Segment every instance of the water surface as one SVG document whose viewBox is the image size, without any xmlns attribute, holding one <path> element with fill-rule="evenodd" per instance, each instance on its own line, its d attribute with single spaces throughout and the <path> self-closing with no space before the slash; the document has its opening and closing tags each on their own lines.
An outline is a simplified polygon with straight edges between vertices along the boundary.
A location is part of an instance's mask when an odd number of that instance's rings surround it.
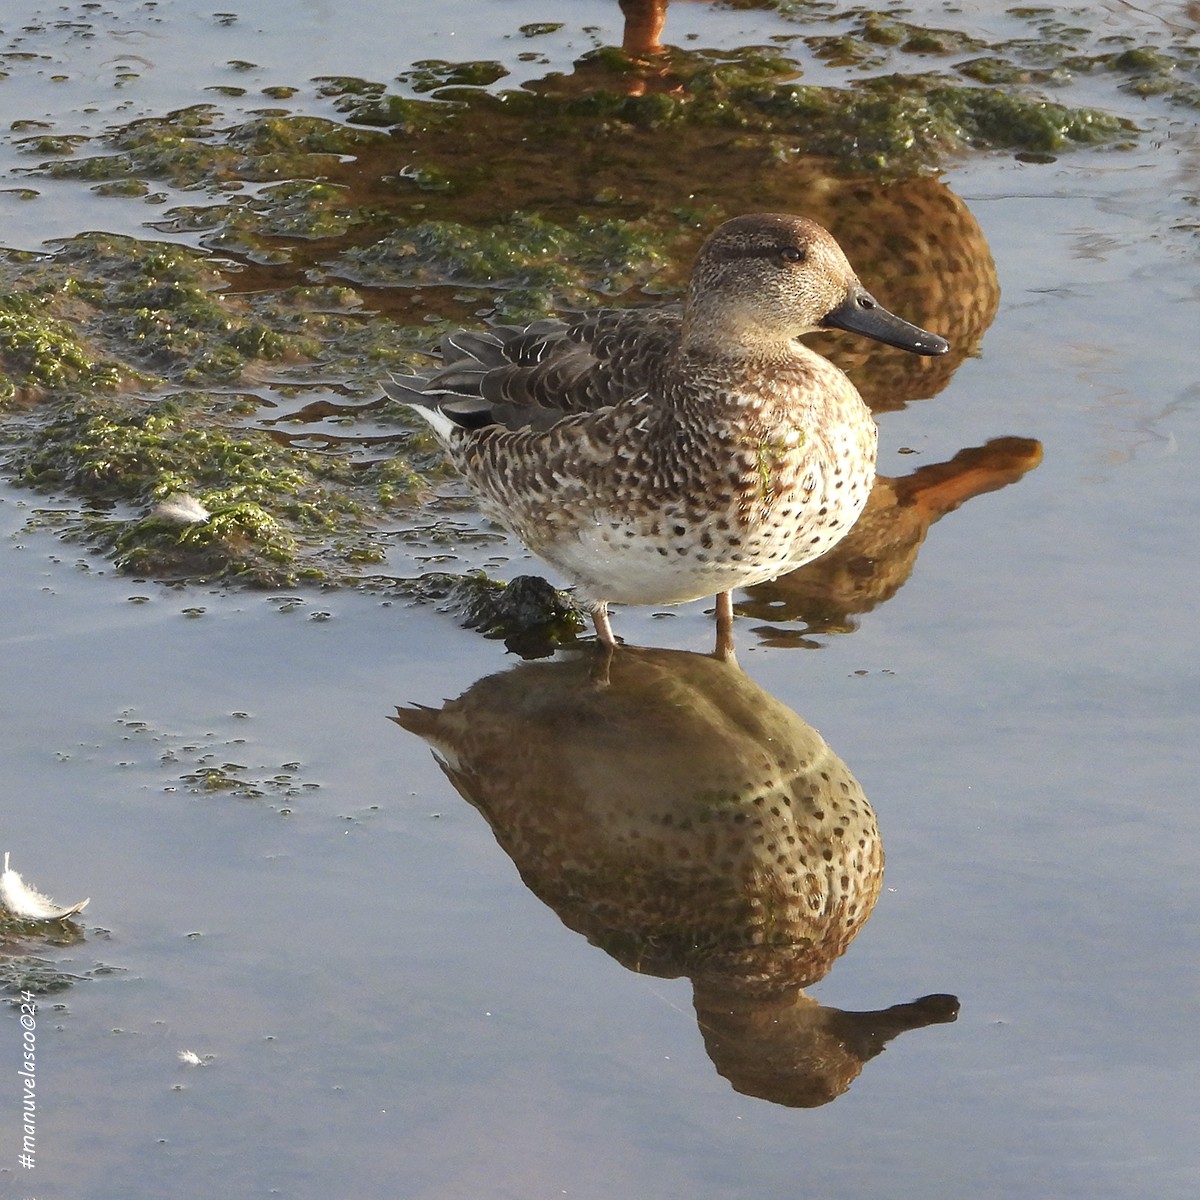
<svg viewBox="0 0 1200 1200">
<path fill-rule="evenodd" d="M 817 732 L 873 805 L 888 863 L 879 898 L 861 933 L 805 995 L 830 1010 L 877 1011 L 935 993 L 958 997 L 958 1020 L 900 1033 L 828 1104 L 798 1108 L 740 1090 L 721 1073 L 697 1020 L 692 981 L 628 969 L 531 892 L 482 814 L 461 799 L 422 741 L 386 720 L 399 704 L 440 706 L 517 661 L 429 606 L 349 590 L 254 592 L 168 587 L 120 576 L 107 561 L 26 522 L 57 501 L 6 484 L 0 492 L 4 681 L 2 846 L 27 878 L 65 902 L 92 895 L 75 944 L 46 948 L 33 938 L 5 950 L 41 955 L 79 981 L 41 1000 L 37 1168 L 19 1168 L 15 1082 L 0 1110 L 0 1177 L 5 1194 L 122 1200 L 166 1196 L 713 1196 L 1191 1198 L 1200 1182 L 1196 1129 L 1196 812 L 1198 416 L 1194 110 L 1148 103 L 1140 119 L 1155 133 L 1128 151 L 1079 151 L 1036 164 L 1002 153 L 962 156 L 943 179 L 978 222 L 1000 284 L 999 308 L 980 345 L 936 396 L 881 414 L 882 472 L 895 480 L 1001 437 L 1040 444 L 1041 463 L 937 519 L 892 598 L 849 615 L 842 632 L 801 630 L 746 607 L 737 628 L 741 664 L 755 685 Z M 343 5 L 239 4 L 231 24 L 188 2 L 69 11 L 100 33 L 90 42 L 55 26 L 60 10 L 21 4 L 2 28 L 49 60 L 33 74 L 16 67 L 1 96 L 7 120 L 45 115 L 79 129 L 199 101 L 233 58 L 256 62 L 255 86 L 341 73 L 385 80 L 418 58 L 496 59 L 533 79 L 621 36 L 611 4 Z M 5 244 L 26 249 L 94 227 L 145 235 L 146 206 L 40 180 L 38 199 L 3 198 Z M 729 47 L 788 34 L 776 13 L 689 4 L 670 9 L 667 41 Z M 705 654 L 712 624 L 698 603 L 666 615 L 622 609 L 614 626 L 632 644 Z M 1097 5 L 1098 35 L 1197 38 L 1186 7 Z M 981 5 L 927 6 L 912 16 L 995 39 L 1012 37 L 1016 19 Z M 1136 111 L 1136 102 L 1081 77 L 1075 101 Z M 545 61 L 522 64 L 519 24 L 562 22 L 536 44 Z M 110 71 L 136 54 L 138 79 L 115 92 Z M 536 567 L 516 545 L 504 549 L 508 577 Z M 15 1008 L 0 1025 L 12 1059 L 19 1037 Z M 213 1059 L 199 1068 L 177 1061 L 184 1048 Z"/>
</svg>

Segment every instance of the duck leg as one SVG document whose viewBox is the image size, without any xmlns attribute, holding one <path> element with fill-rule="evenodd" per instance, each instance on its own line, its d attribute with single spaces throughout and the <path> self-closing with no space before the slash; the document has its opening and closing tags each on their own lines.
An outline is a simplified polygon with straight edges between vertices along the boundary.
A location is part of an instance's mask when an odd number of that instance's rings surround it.
<svg viewBox="0 0 1200 1200">
<path fill-rule="evenodd" d="M 591 665 L 589 673 L 593 686 L 599 689 L 609 687 L 611 667 L 616 643 L 609 620 L 606 601 L 599 601 L 592 610 L 592 616 L 597 638 L 597 654 Z"/>
<path fill-rule="evenodd" d="M 592 610 L 592 617 L 598 641 L 610 650 L 615 649 L 616 643 L 609 619 L 606 601 L 597 601 Z"/>
<path fill-rule="evenodd" d="M 733 632 L 733 609 L 732 592 L 726 591 L 716 594 L 716 641 L 715 656 L 724 661 L 736 661 Z"/>
</svg>

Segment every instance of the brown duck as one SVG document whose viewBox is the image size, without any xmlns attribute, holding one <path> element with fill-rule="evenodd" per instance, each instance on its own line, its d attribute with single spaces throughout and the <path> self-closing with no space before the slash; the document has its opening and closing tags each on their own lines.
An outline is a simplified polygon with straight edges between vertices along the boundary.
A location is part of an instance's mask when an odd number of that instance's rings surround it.
<svg viewBox="0 0 1200 1200">
<path fill-rule="evenodd" d="M 945 340 L 891 315 L 864 289 L 833 236 L 809 219 L 762 213 L 728 220 L 709 237 L 697 255 L 684 305 L 598 311 L 570 324 L 555 320 L 448 336 L 443 343 L 444 368 L 431 376 L 395 380 L 384 388 L 424 416 L 489 513 L 573 582 L 593 613 L 598 638 L 613 646 L 608 603 L 665 605 L 717 595 L 718 648 L 731 653 L 732 589 L 774 579 L 822 554 L 845 536 L 865 504 L 875 476 L 876 427 L 856 388 L 840 369 L 795 339 L 817 329 L 846 329 L 919 354 L 940 355 L 949 349 Z"/>
</svg>

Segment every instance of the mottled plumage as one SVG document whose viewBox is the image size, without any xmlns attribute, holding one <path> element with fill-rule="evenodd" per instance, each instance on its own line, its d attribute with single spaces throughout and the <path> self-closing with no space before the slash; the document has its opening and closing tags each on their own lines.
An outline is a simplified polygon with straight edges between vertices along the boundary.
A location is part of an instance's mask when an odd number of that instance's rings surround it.
<svg viewBox="0 0 1200 1200">
<path fill-rule="evenodd" d="M 825 230 L 805 218 L 764 213 L 727 221 L 706 241 L 695 263 L 685 303 L 678 306 L 599 311 L 571 324 L 553 320 L 449 336 L 443 343 L 444 368 L 433 375 L 394 381 L 384 387 L 426 418 L 489 512 L 574 583 L 593 608 L 600 640 L 612 645 L 606 603 L 673 604 L 717 594 L 723 648 L 729 649 L 730 589 L 776 578 L 824 552 L 844 536 L 864 507 L 874 476 L 877 430 L 851 381 L 835 366 L 794 339 L 819 328 L 842 327 L 921 354 L 944 354 L 946 342 L 891 315 L 862 288 L 840 248 Z"/>
</svg>

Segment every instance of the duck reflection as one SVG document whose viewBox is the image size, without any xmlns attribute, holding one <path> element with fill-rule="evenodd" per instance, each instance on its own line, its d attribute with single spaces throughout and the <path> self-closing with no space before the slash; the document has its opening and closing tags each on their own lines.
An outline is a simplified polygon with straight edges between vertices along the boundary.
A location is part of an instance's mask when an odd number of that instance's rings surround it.
<svg viewBox="0 0 1200 1200">
<path fill-rule="evenodd" d="M 612 658 L 601 683 L 593 652 L 571 652 L 552 662 L 525 663 L 483 679 L 439 710 L 418 706 L 398 708 L 394 721 L 429 742 L 455 789 L 483 814 L 529 888 L 572 928 L 638 973 L 692 979 L 697 1018 L 713 1063 L 737 1090 L 785 1104 L 819 1105 L 844 1092 L 865 1063 L 901 1031 L 955 1018 L 958 1001 L 941 995 L 875 1012 L 851 1013 L 823 1006 L 800 990 L 824 977 L 867 920 L 879 896 L 884 857 L 874 812 L 852 774 L 813 728 L 754 683 L 735 663 L 688 653 L 626 647 Z"/>
<path fill-rule="evenodd" d="M 737 1091 L 792 1107 L 817 1107 L 835 1099 L 849 1088 L 867 1061 L 879 1054 L 891 1039 L 906 1031 L 955 1020 L 960 1006 L 955 996 L 936 994 L 875 1011 L 846 1011 L 823 1005 L 801 991 L 756 997 L 749 1005 L 710 982 L 696 985 L 694 999 L 698 1021 L 711 1060 Z"/>
<path fill-rule="evenodd" d="M 825 334 L 808 339 L 816 350 L 848 371 L 870 408 L 880 413 L 941 392 L 964 359 L 974 353 L 998 309 L 1000 292 L 995 267 L 983 232 L 966 203 L 936 176 L 921 173 L 887 182 L 875 177 L 850 177 L 836 164 L 807 153 L 800 132 L 789 154 L 771 154 L 759 161 L 726 132 L 672 127 L 670 151 L 651 133 L 631 131 L 617 152 L 624 159 L 614 173 L 613 147 L 606 138 L 603 165 L 593 163 L 594 149 L 584 149 L 590 178 L 596 169 L 613 175 L 609 187 L 596 175 L 596 191 L 622 195 L 629 177 L 640 179 L 643 194 L 658 177 L 669 183 L 685 161 L 691 200 L 715 202 L 732 212 L 747 206 L 727 198 L 729 189 L 753 181 L 754 209 L 805 213 L 829 229 L 864 276 L 873 279 L 880 302 L 921 325 L 939 330 L 952 345 L 949 355 L 916 360 L 845 335 Z M 526 86 L 546 94 L 619 92 L 634 96 L 652 92 L 686 93 L 689 87 L 672 69 L 672 57 L 682 53 L 663 43 L 669 0 L 618 0 L 623 15 L 622 62 L 610 55 L 584 55 L 570 76 L 556 75 Z M 728 163 L 728 169 L 699 179 L 691 164 L 716 155 Z M 701 143 L 688 148 L 681 139 L 691 138 Z M 653 154 L 655 165 L 639 160 Z"/>
<path fill-rule="evenodd" d="M 407 167 L 414 157 L 454 181 L 452 207 L 470 213 L 470 220 L 505 217 L 537 197 L 540 211 L 588 206 L 594 220 L 633 220 L 682 209 L 706 213 L 671 251 L 677 267 L 665 266 L 652 283 L 657 298 L 683 285 L 683 270 L 700 246 L 701 232 L 722 218 L 752 211 L 802 213 L 829 229 L 883 305 L 923 327 L 936 329 L 952 344 L 950 354 L 922 361 L 836 334 L 811 339 L 815 349 L 848 371 L 869 406 L 880 412 L 942 391 L 961 362 L 976 351 L 999 306 L 999 284 L 986 238 L 969 207 L 937 175 L 921 170 L 866 171 L 812 148 L 812 129 L 802 116 L 764 110 L 762 96 L 804 74 L 804 61 L 781 50 L 762 68 L 763 46 L 679 49 L 664 42 L 668 0 L 618 0 L 623 19 L 621 47 L 603 46 L 580 55 L 569 72 L 554 71 L 520 85 L 546 104 L 480 108 L 486 123 L 474 131 L 469 108 L 461 119 L 463 136 L 448 139 L 440 125 L 398 133 L 395 148 Z M 714 104 L 714 97 L 726 97 L 730 121 L 685 117 L 691 107 Z M 662 93 L 662 106 L 622 107 L 620 99 L 645 97 Z M 769 72 L 756 90 L 738 82 L 742 64 L 748 80 L 763 68 Z M 424 214 L 429 196 L 414 184 L 410 199 Z M 664 117 L 674 103 L 679 120 Z"/>
<path fill-rule="evenodd" d="M 665 26 L 668 0 L 618 0 L 624 18 L 622 50 L 633 59 L 650 59 L 663 53 L 665 48 L 662 42 L 662 36 Z"/>
<path fill-rule="evenodd" d="M 808 633 L 847 632 L 855 628 L 854 615 L 864 613 L 893 596 L 908 579 L 930 526 L 970 499 L 1016 482 L 1041 462 L 1043 446 L 1036 440 L 1014 437 L 992 439 L 983 446 L 963 449 L 946 462 L 925 465 L 902 477 L 878 476 L 863 513 L 844 539 L 829 552 L 805 566 L 774 581 L 746 589 L 735 606 L 738 614 L 770 620 L 804 621 L 804 628 L 799 632 L 760 627 L 758 634 L 768 644 L 804 643 Z"/>
</svg>

